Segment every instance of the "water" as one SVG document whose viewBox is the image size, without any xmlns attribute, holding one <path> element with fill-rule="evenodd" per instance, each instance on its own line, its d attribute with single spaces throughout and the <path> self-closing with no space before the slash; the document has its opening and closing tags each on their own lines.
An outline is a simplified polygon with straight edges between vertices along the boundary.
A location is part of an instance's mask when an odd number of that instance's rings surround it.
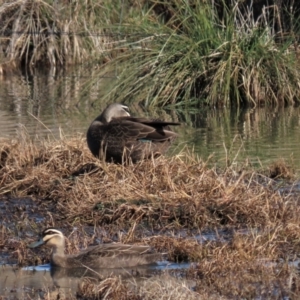
<svg viewBox="0 0 300 300">
<path fill-rule="evenodd" d="M 130 106 L 133 115 L 159 117 L 170 120 L 181 121 L 183 125 L 175 129 L 180 135 L 174 147 L 176 152 L 186 146 L 194 150 L 205 160 L 212 155 L 210 162 L 221 165 L 242 162 L 247 158 L 253 166 L 268 165 L 280 158 L 284 159 L 294 167 L 296 172 L 300 172 L 300 152 L 298 148 L 300 141 L 300 108 L 291 107 L 263 108 L 239 110 L 215 109 L 206 109 L 173 111 L 143 111 L 140 106 Z M 63 133 L 66 137 L 80 134 L 84 135 L 90 123 L 102 110 L 106 105 L 105 101 L 113 103 L 113 100 L 101 100 L 112 84 L 117 80 L 114 72 L 106 78 L 94 78 L 90 70 L 77 70 L 66 74 L 52 74 L 41 73 L 34 76 L 21 75 L 17 76 L 9 76 L 0 80 L 0 138 L 16 138 L 24 128 L 33 139 L 37 136 L 57 138 Z M 93 79 L 96 84 L 87 87 L 86 82 Z"/>
<path fill-rule="evenodd" d="M 226 161 L 233 163 L 244 161 L 248 159 L 253 166 L 268 165 L 277 160 L 282 158 L 295 167 L 298 173 L 300 169 L 300 153 L 298 149 L 300 141 L 299 130 L 300 123 L 299 121 L 300 111 L 299 107 L 295 108 L 291 107 L 279 107 L 277 108 L 265 108 L 247 109 L 239 111 L 222 109 L 215 109 L 193 115 L 188 122 L 189 126 L 185 135 L 187 137 L 189 145 L 193 145 L 196 151 L 204 158 L 214 153 L 212 161 L 225 164 Z"/>
<path fill-rule="evenodd" d="M 181 269 L 186 269 L 191 265 L 187 263 L 178 264 L 163 262 L 157 265 L 144 266 L 128 269 L 97 269 L 93 271 L 88 271 L 85 269 L 51 269 L 49 264 L 31 267 L 19 268 L 11 266 L 0 266 L 0 295 L 6 299 L 37 299 L 44 298 L 46 294 L 50 294 L 53 298 L 50 299 L 57 299 L 58 294 L 68 296 L 75 296 L 79 284 L 85 277 L 103 280 L 106 278 L 113 276 L 117 276 L 128 282 L 133 281 L 136 283 L 145 280 L 150 277 L 159 276 L 169 271 L 173 272 L 172 277 L 174 277 L 174 272 L 180 272 Z"/>
</svg>

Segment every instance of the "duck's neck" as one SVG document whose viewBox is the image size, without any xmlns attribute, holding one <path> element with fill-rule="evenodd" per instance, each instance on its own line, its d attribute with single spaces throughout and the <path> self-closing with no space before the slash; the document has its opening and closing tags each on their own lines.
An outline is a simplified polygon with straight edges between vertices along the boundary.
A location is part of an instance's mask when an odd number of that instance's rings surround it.
<svg viewBox="0 0 300 300">
<path fill-rule="evenodd" d="M 107 121 L 106 119 L 106 115 L 105 117 L 104 113 L 103 113 L 97 117 L 94 121 L 97 121 L 103 123 L 101 124 L 106 124 L 111 120 Z"/>
<path fill-rule="evenodd" d="M 65 255 L 64 251 L 65 245 L 65 244 L 66 243 L 62 242 L 59 244 L 54 246 L 53 249 L 52 256 L 57 256 L 64 257 Z"/>
</svg>

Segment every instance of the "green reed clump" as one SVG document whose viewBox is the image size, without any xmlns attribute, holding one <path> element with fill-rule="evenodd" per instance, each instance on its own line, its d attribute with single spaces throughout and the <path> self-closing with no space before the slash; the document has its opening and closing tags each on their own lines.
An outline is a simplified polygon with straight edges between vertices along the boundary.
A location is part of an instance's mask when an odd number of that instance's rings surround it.
<svg viewBox="0 0 300 300">
<path fill-rule="evenodd" d="M 115 101 L 133 101 L 142 102 L 147 106 L 153 106 L 207 104 L 212 106 L 219 105 L 238 105 L 246 104 L 257 105 L 261 103 L 293 103 L 299 100 L 299 91 L 297 83 L 300 77 L 295 50 L 292 46 L 292 40 L 287 37 L 283 40 L 276 32 L 266 14 L 255 20 L 251 11 L 247 14 L 241 12 L 237 4 L 230 9 L 225 9 L 221 18 L 213 1 L 204 2 L 198 1 L 183 1 L 175 0 L 164 4 L 164 10 L 168 12 L 169 18 L 163 25 L 159 18 L 154 18 L 150 12 L 145 16 L 153 21 L 146 24 L 148 32 L 148 38 L 144 38 L 109 62 L 110 66 L 116 68 L 120 71 L 120 79 L 112 90 L 107 96 Z"/>
</svg>

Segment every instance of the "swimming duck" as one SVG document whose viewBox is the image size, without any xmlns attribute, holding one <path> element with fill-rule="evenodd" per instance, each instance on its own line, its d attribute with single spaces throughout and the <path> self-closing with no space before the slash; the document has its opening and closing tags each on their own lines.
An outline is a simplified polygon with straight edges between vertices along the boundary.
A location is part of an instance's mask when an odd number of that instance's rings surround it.
<svg viewBox="0 0 300 300">
<path fill-rule="evenodd" d="M 118 243 L 100 244 L 102 245 L 93 246 L 75 255 L 64 255 L 65 245 L 65 238 L 63 234 L 60 230 L 53 228 L 47 228 L 42 233 L 41 237 L 38 241 L 31 243 L 28 247 L 33 248 L 43 245 L 52 247 L 51 266 L 65 268 L 89 268 L 93 269 L 102 268 L 124 268 L 156 263 L 161 260 L 163 255 L 152 251 L 149 245 L 131 245 Z"/>
<path fill-rule="evenodd" d="M 87 143 L 89 148 L 93 155 L 109 162 L 122 163 L 131 161 L 135 163 L 141 160 L 159 156 L 167 151 L 171 144 L 178 135 L 170 129 L 169 125 L 180 125 L 180 123 L 142 118 L 131 117 L 127 106 L 118 103 L 114 103 L 107 106 L 103 112 L 92 122 L 87 132 Z"/>
</svg>

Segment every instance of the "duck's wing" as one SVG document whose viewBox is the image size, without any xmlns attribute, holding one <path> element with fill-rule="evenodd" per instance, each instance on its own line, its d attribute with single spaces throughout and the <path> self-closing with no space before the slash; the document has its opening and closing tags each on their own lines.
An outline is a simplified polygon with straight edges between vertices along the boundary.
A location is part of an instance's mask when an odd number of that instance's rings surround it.
<svg viewBox="0 0 300 300">
<path fill-rule="evenodd" d="M 119 120 L 129 121 L 137 123 L 143 124 L 154 127 L 158 128 L 159 127 L 163 128 L 166 126 L 172 125 L 173 126 L 177 126 L 181 124 L 179 122 L 165 121 L 158 119 L 152 119 L 137 117 L 125 116 L 123 117 L 113 119 L 114 122 L 114 120 L 121 121 Z"/>
<path fill-rule="evenodd" d="M 142 245 L 129 245 L 117 243 L 110 244 L 104 244 L 92 247 L 69 259 L 75 261 L 77 267 L 86 267 L 94 269 L 99 268 L 120 268 L 155 263 L 163 258 L 164 254 L 158 253 L 151 249 L 151 247 Z"/>
<path fill-rule="evenodd" d="M 139 256 L 145 254 L 149 254 L 153 253 L 153 251 L 151 247 L 146 245 L 130 245 L 118 243 L 111 243 L 107 244 L 103 244 L 92 247 L 89 248 L 79 254 L 77 258 L 80 259 L 84 260 L 88 258 L 92 260 L 101 257 L 105 257 L 130 256 Z"/>
<path fill-rule="evenodd" d="M 141 140 L 150 140 L 156 142 L 164 141 L 177 136 L 177 134 L 172 131 L 168 128 L 165 128 L 169 125 L 179 125 L 179 123 L 168 122 L 156 120 L 151 120 L 139 118 L 120 118 L 113 120 L 107 125 L 105 130 L 108 136 L 112 136 L 120 138 L 126 141 Z"/>
</svg>

